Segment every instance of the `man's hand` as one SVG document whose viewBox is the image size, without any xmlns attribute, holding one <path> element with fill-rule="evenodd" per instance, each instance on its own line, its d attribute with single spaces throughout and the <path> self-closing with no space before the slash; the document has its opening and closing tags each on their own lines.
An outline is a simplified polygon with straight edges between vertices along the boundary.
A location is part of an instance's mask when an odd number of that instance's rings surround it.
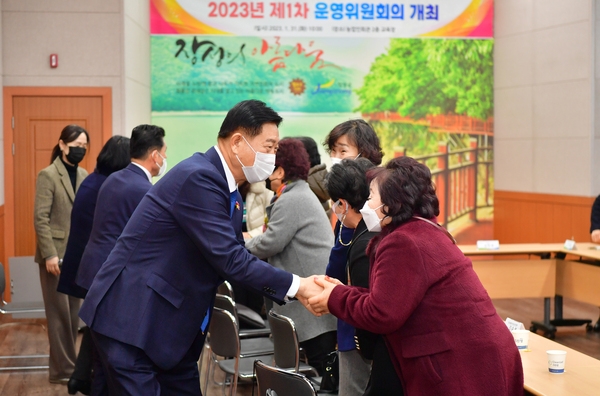
<svg viewBox="0 0 600 396">
<path fill-rule="evenodd" d="M 596 243 L 600 243 L 600 229 L 595 229 L 591 234 L 591 236 L 592 242 Z"/>
<path fill-rule="evenodd" d="M 295 297 L 312 313 L 316 316 L 316 314 L 310 307 L 308 303 L 308 299 L 319 294 L 323 291 L 323 287 L 318 285 L 315 280 L 324 275 L 319 276 L 316 275 L 305 278 L 300 277 L 300 285 L 297 293 Z"/>
<path fill-rule="evenodd" d="M 319 295 L 309 298 L 308 302 L 311 308 L 311 312 L 313 312 L 318 316 L 325 314 L 330 313 L 328 306 L 328 301 L 331 293 L 335 287 L 343 284 L 339 280 L 325 276 L 326 277 L 316 278 L 314 280 L 315 283 L 323 288 L 323 290 Z"/>
<path fill-rule="evenodd" d="M 45 260 L 46 268 L 47 272 L 57 276 L 60 274 L 59 262 L 59 258 L 56 256 L 50 258 Z"/>
</svg>

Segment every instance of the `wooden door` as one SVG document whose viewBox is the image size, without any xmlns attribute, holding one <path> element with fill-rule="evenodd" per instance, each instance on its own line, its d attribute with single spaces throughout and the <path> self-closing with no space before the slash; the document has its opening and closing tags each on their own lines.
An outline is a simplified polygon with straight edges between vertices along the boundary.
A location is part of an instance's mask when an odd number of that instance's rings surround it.
<svg viewBox="0 0 600 396">
<path fill-rule="evenodd" d="M 50 164 L 52 148 L 57 144 L 62 128 L 69 124 L 77 124 L 86 129 L 90 137 L 87 153 L 80 165 L 91 173 L 94 169 L 97 156 L 103 144 L 103 130 L 102 97 L 71 96 L 67 97 L 37 96 L 13 96 L 12 101 L 14 122 L 13 133 L 14 217 L 14 256 L 32 256 L 35 252 L 35 233 L 33 225 L 33 213 L 36 177 L 39 171 Z"/>
</svg>

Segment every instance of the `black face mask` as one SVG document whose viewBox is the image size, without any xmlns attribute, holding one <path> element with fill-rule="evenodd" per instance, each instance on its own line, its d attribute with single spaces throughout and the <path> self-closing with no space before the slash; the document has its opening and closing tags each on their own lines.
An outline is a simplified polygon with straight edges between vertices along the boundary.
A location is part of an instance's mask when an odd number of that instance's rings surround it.
<svg viewBox="0 0 600 396">
<path fill-rule="evenodd" d="M 268 190 L 272 190 L 271 187 L 271 181 L 268 177 L 265 181 L 266 187 Z"/>
<path fill-rule="evenodd" d="M 68 161 L 68 162 L 75 165 L 79 163 L 84 157 L 86 153 L 86 148 L 80 147 L 73 147 L 69 146 L 69 153 L 65 156 Z"/>
</svg>

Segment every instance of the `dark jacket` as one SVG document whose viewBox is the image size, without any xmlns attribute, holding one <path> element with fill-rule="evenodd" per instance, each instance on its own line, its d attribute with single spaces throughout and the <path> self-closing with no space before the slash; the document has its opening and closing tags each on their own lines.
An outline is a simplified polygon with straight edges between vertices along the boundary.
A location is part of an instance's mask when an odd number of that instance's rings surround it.
<svg viewBox="0 0 600 396">
<path fill-rule="evenodd" d="M 138 166 L 132 163 L 125 168 L 110 175 L 102 186 L 99 192 L 92 230 L 89 240 L 82 257 L 76 279 L 76 283 L 85 290 L 89 289 L 96 274 L 110 253 L 133 212 L 152 185 L 144 171 Z"/>
<path fill-rule="evenodd" d="M 81 298 L 85 297 L 86 290 L 76 284 L 75 280 L 82 256 L 89 239 L 91 232 L 98 193 L 107 176 L 101 174 L 96 170 L 86 178 L 81 184 L 75 197 L 71 217 L 71 224 L 69 237 L 63 261 L 57 290 L 62 293 Z"/>
<path fill-rule="evenodd" d="M 82 306 L 80 316 L 92 330 L 105 336 L 141 349 L 161 370 L 170 370 L 190 352 L 198 355 L 205 340 L 201 327 L 206 311 L 212 306 L 218 285 L 225 279 L 242 284 L 254 291 L 282 303 L 292 283 L 292 275 L 256 258 L 240 242 L 243 211 L 241 196 L 237 194 L 238 203 L 233 206 L 224 168 L 215 147 L 204 153 L 197 153 L 179 163 L 161 178 L 146 194 L 133 214 L 111 253 L 97 274 Z"/>
<path fill-rule="evenodd" d="M 590 233 L 597 229 L 600 229 L 600 196 L 598 196 L 595 200 L 592 207 L 591 216 L 591 224 Z"/>
<path fill-rule="evenodd" d="M 357 348 L 363 357 L 372 361 L 371 376 L 364 396 L 403 396 L 403 387 L 393 365 L 383 336 L 369 331 L 355 328 L 355 337 Z M 361 220 L 355 230 L 354 239 L 348 250 L 348 283 L 354 286 L 369 288 L 369 271 L 370 265 L 369 258 L 366 252 L 368 244 L 372 238 L 379 234 L 378 232 L 369 232 L 364 221 Z"/>
</svg>

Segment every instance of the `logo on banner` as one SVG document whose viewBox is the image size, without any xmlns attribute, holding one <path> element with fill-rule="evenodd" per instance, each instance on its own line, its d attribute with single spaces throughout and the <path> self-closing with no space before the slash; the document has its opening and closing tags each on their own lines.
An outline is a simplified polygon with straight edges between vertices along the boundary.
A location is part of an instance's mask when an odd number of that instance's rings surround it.
<svg viewBox="0 0 600 396">
<path fill-rule="evenodd" d="M 306 84 L 305 83 L 302 79 L 298 78 L 292 80 L 289 84 L 289 89 L 292 94 L 298 96 L 304 93 L 306 88 Z"/>
<path fill-rule="evenodd" d="M 313 95 L 318 94 L 334 94 L 351 95 L 351 89 L 343 89 L 345 88 L 349 88 L 349 84 L 340 84 L 336 87 L 334 87 L 335 83 L 335 79 L 331 79 L 325 83 L 317 84 L 316 88 L 312 93 Z"/>
</svg>

